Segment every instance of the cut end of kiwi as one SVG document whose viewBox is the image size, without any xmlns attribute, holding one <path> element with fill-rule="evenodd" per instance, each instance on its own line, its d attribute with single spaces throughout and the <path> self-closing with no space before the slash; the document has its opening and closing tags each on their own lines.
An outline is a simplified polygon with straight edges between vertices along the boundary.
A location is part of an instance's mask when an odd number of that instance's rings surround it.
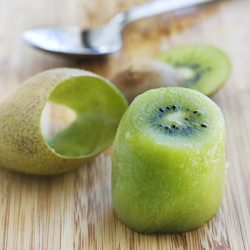
<svg viewBox="0 0 250 250">
<path fill-rule="evenodd" d="M 213 135 L 218 126 L 223 123 L 223 119 L 218 107 L 205 96 L 197 91 L 189 89 L 177 87 L 172 87 L 168 88 L 162 88 L 148 91 L 136 98 L 133 103 L 134 109 L 134 117 L 131 121 L 133 128 L 139 130 L 148 135 L 150 135 L 160 143 L 172 145 L 187 145 L 187 146 L 203 143 L 209 140 L 209 134 Z M 222 123 L 215 122 L 213 121 L 219 119 Z"/>
<path fill-rule="evenodd" d="M 207 45 L 185 45 L 185 46 L 174 48 L 163 52 L 156 58 L 159 60 L 166 63 L 175 68 L 182 80 L 182 86 L 185 87 L 197 90 L 201 92 L 206 95 L 212 95 L 225 83 L 229 76 L 231 71 L 231 63 L 229 57 L 221 50 L 215 47 Z"/>
</svg>

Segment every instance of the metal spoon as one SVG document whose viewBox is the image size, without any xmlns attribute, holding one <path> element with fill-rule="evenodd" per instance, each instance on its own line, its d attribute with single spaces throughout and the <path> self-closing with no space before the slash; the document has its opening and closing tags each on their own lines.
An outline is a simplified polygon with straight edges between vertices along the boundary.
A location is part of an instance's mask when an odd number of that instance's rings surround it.
<svg viewBox="0 0 250 250">
<path fill-rule="evenodd" d="M 95 56 L 111 54 L 119 50 L 122 46 L 122 30 L 129 24 L 141 19 L 174 11 L 204 3 L 210 2 L 215 0 L 155 0 L 135 7 L 126 12 L 121 12 L 116 15 L 107 23 L 99 27 L 92 29 L 83 29 L 79 27 L 48 27 L 28 30 L 23 33 L 23 37 L 26 42 L 33 47 L 49 52 L 60 54 L 75 56 Z"/>
</svg>

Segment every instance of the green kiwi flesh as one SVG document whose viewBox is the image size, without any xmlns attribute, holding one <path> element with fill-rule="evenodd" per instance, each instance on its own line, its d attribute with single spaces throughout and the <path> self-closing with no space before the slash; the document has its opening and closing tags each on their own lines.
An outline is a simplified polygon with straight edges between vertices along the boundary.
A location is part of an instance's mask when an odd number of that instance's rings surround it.
<svg viewBox="0 0 250 250">
<path fill-rule="evenodd" d="M 219 208 L 223 195 L 225 168 L 225 126 L 223 116 L 218 106 L 211 100 L 201 93 L 187 88 L 172 87 L 150 90 L 136 97 L 121 120 L 114 142 L 112 158 L 112 193 L 113 205 L 118 218 L 129 227 L 136 231 L 145 233 L 162 232 L 184 232 L 201 226 L 213 216 Z"/>
<path fill-rule="evenodd" d="M 46 175 L 66 172 L 81 166 L 87 161 L 108 147 L 113 141 L 119 121 L 127 107 L 127 103 L 125 99 L 118 89 L 105 79 L 92 73 L 77 69 L 62 68 L 46 71 L 34 76 L 26 81 L 4 102 L 0 106 L 0 166 L 21 172 L 32 174 Z M 44 138 L 41 131 L 41 116 L 47 102 L 50 102 L 65 106 L 74 111 L 76 115 L 76 119 L 63 130 L 48 139 Z"/>
<path fill-rule="evenodd" d="M 176 69 L 182 79 L 182 86 L 185 87 L 194 89 L 199 91 L 206 95 L 211 95 L 214 93 L 225 83 L 229 76 L 231 71 L 231 63 L 229 57 L 221 50 L 215 47 L 207 45 L 187 45 L 164 51 L 157 57 L 157 59 L 168 64 Z"/>
</svg>

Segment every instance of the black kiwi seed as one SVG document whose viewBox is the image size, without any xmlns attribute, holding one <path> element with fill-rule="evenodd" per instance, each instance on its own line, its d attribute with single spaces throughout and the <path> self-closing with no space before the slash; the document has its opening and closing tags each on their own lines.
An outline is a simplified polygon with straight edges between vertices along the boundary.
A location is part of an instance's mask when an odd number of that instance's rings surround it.
<svg viewBox="0 0 250 250">
<path fill-rule="evenodd" d="M 175 130 L 176 126 L 177 125 L 172 125 L 172 129 L 173 127 Z"/>
<path fill-rule="evenodd" d="M 183 118 L 187 121 L 189 121 L 189 118 Z"/>
<path fill-rule="evenodd" d="M 159 109 L 160 112 L 164 112 L 165 111 L 161 106 Z"/>
<path fill-rule="evenodd" d="M 201 124 L 201 127 L 207 128 L 207 125 L 205 124 Z"/>
<path fill-rule="evenodd" d="M 198 110 L 193 111 L 194 114 L 197 114 L 198 112 Z"/>
<path fill-rule="evenodd" d="M 166 107 L 168 111 L 169 110 L 172 108 L 169 106 Z"/>
<path fill-rule="evenodd" d="M 176 110 L 176 105 L 174 105 L 172 106 L 173 110 Z"/>
</svg>

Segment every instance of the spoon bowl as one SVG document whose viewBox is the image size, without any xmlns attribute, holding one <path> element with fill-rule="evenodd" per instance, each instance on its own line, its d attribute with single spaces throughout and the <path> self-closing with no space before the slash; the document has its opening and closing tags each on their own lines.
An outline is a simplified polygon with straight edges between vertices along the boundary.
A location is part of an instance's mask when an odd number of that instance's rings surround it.
<svg viewBox="0 0 250 250">
<path fill-rule="evenodd" d="M 98 56 L 105 55 L 113 53 L 119 50 L 122 46 L 121 30 L 122 26 L 119 22 L 116 22 L 112 21 L 102 26 L 98 27 L 94 29 L 82 29 L 78 27 L 48 27 L 28 30 L 23 33 L 23 37 L 26 42 L 33 47 L 42 50 L 49 52 L 58 54 L 62 54 L 72 56 Z"/>
</svg>

